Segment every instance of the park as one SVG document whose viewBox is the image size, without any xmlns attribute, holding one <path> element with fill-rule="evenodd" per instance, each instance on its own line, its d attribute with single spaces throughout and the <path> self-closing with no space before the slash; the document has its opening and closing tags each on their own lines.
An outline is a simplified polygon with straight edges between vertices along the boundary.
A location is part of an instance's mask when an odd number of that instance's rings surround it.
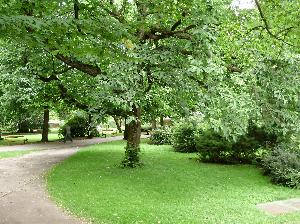
<svg viewBox="0 0 300 224">
<path fill-rule="evenodd" d="M 298 224 L 300 220 L 300 1 L 236 0 L 102 0 L 52 0 L 48 1 L 20 0 L 0 0 L 0 224 L 85 224 L 89 223 L 122 224 L 154 223 L 167 224 Z"/>
</svg>

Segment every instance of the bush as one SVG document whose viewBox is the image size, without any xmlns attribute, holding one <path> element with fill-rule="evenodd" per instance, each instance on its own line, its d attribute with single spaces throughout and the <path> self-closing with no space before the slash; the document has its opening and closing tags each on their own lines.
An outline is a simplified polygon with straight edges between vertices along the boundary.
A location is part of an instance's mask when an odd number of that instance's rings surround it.
<svg viewBox="0 0 300 224">
<path fill-rule="evenodd" d="M 89 129 L 89 125 L 88 120 L 86 117 L 82 116 L 74 116 L 65 123 L 59 130 L 59 134 L 61 137 L 65 136 L 65 128 L 67 125 L 71 127 L 71 133 L 72 137 L 84 137 L 88 135 Z"/>
<path fill-rule="evenodd" d="M 152 132 L 150 139 L 150 144 L 160 145 L 167 144 L 171 145 L 172 131 L 171 127 L 167 126 L 162 127 L 164 128 L 157 129 Z"/>
<path fill-rule="evenodd" d="M 176 127 L 173 134 L 172 143 L 174 150 L 178 152 L 192 153 L 198 151 L 196 150 L 195 133 L 197 132 L 197 128 L 196 125 L 188 122 L 186 123 L 182 123 Z"/>
<path fill-rule="evenodd" d="M 197 151 L 198 151 L 200 155 L 200 159 L 205 162 L 226 163 L 253 163 L 257 159 L 258 155 L 258 151 L 261 151 L 261 147 L 267 150 L 270 146 L 274 146 L 277 140 L 277 136 L 268 133 L 262 128 L 258 128 L 252 125 L 249 129 L 248 134 L 240 137 L 236 142 L 232 142 L 228 140 L 224 137 L 217 133 L 212 130 L 199 131 L 195 137 Z"/>
<path fill-rule="evenodd" d="M 232 161 L 235 156 L 233 155 L 232 144 L 223 137 L 215 132 L 211 130 L 208 130 L 204 131 L 199 131 L 195 136 L 195 140 L 196 148 L 199 153 L 201 161 L 205 162 L 226 163 L 230 163 L 234 162 Z"/>
<path fill-rule="evenodd" d="M 300 151 L 291 151 L 288 146 L 284 145 L 278 145 L 268 154 L 262 159 L 261 165 L 265 174 L 269 176 L 274 183 L 296 188 L 300 188 Z"/>
</svg>

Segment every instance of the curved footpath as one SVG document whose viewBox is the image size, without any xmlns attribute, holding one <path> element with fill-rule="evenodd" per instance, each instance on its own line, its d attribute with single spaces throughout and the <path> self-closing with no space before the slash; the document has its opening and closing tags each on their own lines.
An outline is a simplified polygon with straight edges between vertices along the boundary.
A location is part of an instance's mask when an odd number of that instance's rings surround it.
<svg viewBox="0 0 300 224">
<path fill-rule="evenodd" d="M 70 216 L 49 199 L 46 189 L 44 180 L 42 176 L 44 172 L 51 168 L 55 164 L 65 159 L 75 153 L 81 147 L 106 142 L 123 139 L 122 136 L 107 138 L 98 138 L 87 140 L 76 140 L 71 143 L 54 142 L 45 144 L 31 144 L 18 146 L 0 147 L 0 151 L 33 150 L 42 150 L 19 157 L 3 159 L 0 160 L 0 224 L 75 224 L 86 223 L 81 220 Z"/>
</svg>

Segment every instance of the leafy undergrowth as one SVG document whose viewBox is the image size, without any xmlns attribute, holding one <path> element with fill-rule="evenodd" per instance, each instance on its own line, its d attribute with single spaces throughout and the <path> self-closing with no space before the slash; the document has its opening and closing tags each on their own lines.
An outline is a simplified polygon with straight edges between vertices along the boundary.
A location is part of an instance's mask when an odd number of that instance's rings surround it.
<svg viewBox="0 0 300 224">
<path fill-rule="evenodd" d="M 59 204 L 78 216 L 92 219 L 94 223 L 129 223 L 177 223 L 212 223 L 240 223 L 260 223 L 297 223 L 300 219 L 300 213 L 276 216 L 268 215 L 256 209 L 255 205 L 258 203 L 290 198 L 300 197 L 300 191 L 274 185 L 270 183 L 268 178 L 261 175 L 260 171 L 253 166 L 245 165 L 228 165 L 204 164 L 196 161 L 197 155 L 176 153 L 171 150 L 170 146 L 158 146 L 142 144 L 142 158 L 145 166 L 135 169 L 121 169 L 119 164 L 124 154 L 124 142 L 118 142 L 106 143 L 84 149 L 56 167 L 47 175 L 48 189 L 51 195 Z"/>
<path fill-rule="evenodd" d="M 29 150 L 24 150 L 20 151 L 14 151 L 0 152 L 0 159 L 8 158 L 12 157 L 16 157 L 31 153 L 33 151 Z"/>
</svg>

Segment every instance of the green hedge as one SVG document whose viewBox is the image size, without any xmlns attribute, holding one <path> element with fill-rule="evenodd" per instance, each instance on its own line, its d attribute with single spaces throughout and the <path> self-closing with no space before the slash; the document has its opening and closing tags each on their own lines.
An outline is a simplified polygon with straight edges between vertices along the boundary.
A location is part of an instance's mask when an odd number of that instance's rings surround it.
<svg viewBox="0 0 300 224">
<path fill-rule="evenodd" d="M 174 130 L 173 135 L 172 141 L 172 145 L 175 151 L 178 152 L 190 153 L 198 151 L 196 149 L 195 134 L 197 131 L 197 127 L 195 124 L 188 122 L 184 123 L 182 123 L 178 124 Z"/>
<path fill-rule="evenodd" d="M 261 164 L 265 174 L 269 176 L 274 183 L 296 188 L 300 188 L 300 151 L 290 151 L 289 146 L 283 145 L 277 145 L 270 153 L 263 157 Z"/>
<path fill-rule="evenodd" d="M 71 133 L 72 137 L 83 137 L 87 136 L 89 131 L 89 127 L 88 118 L 84 116 L 75 116 L 71 118 L 64 124 L 64 125 L 60 127 L 59 131 L 59 135 L 63 137 L 65 134 L 65 128 L 67 125 L 71 127 Z"/>
<path fill-rule="evenodd" d="M 240 137 L 236 142 L 230 141 L 216 132 L 212 130 L 206 130 L 198 131 L 195 137 L 196 147 L 202 161 L 206 162 L 225 163 L 251 163 L 255 162 L 261 149 L 262 148 L 267 149 L 275 145 L 277 140 L 277 136 L 267 133 L 263 128 L 259 128 L 252 126 L 246 135 Z"/>
<path fill-rule="evenodd" d="M 172 128 L 168 126 L 164 126 L 163 128 L 153 130 L 151 134 L 150 140 L 150 144 L 161 145 L 165 145 L 163 144 L 170 145 L 172 141 Z"/>
</svg>

